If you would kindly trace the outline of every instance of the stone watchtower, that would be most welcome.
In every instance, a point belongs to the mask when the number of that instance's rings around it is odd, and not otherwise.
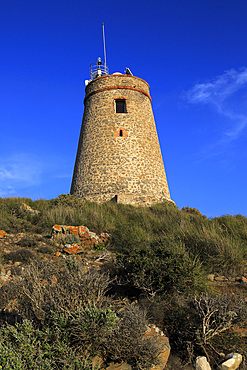
[[[148,205],[170,199],[169,191],[161,153],[152,110],[148,84],[140,78],[133,76],[128,68],[124,74],[118,73],[108,75],[108,66],[102,63],[99,57],[97,63],[91,65],[91,80],[86,81],[86,95],[84,101],[85,106],[71,189],[71,194],[88,201],[103,202],[113,200],[121,203],[137,205]]]

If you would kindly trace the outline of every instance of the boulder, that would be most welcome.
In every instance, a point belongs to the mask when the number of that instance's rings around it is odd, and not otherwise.
[[[83,248],[76,243],[72,244],[66,244],[60,251],[60,252],[65,253],[69,255],[82,253],[84,250]]]
[[[102,244],[106,245],[107,243],[110,239],[110,234],[106,233],[102,233],[99,235],[95,234],[97,233],[90,232],[88,228],[85,226],[78,226],[58,225],[54,225],[52,229],[52,238],[60,238],[64,236],[65,235],[76,235],[80,238],[80,243],[85,247],[94,247],[100,244]]]
[[[223,370],[234,370],[238,369],[242,361],[242,355],[237,353],[231,353],[227,355],[225,360],[222,364],[221,362],[220,369]]]
[[[147,327],[146,336],[147,337],[152,336],[154,335],[158,337],[158,340],[161,347],[161,351],[158,357],[159,361],[158,365],[152,367],[152,370],[163,370],[165,367],[169,357],[170,353],[170,348],[169,339],[164,334],[157,326],[153,325]]]
[[[195,369],[198,370],[211,370],[211,368],[208,362],[206,357],[204,356],[200,356],[196,358],[195,365]]]
[[[4,238],[6,236],[6,232],[4,230],[0,230],[0,238]]]
[[[34,215],[37,214],[41,213],[40,212],[40,211],[32,209],[31,207],[24,203],[23,203],[21,207],[23,209],[27,211],[28,212],[29,212]]]

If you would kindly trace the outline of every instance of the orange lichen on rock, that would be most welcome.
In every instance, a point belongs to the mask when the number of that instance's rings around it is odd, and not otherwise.
[[[77,254],[83,251],[83,248],[81,247],[76,243],[75,243],[71,245],[69,244],[66,245],[59,251],[64,252],[65,252],[69,254]]]
[[[84,246],[89,246],[93,247],[98,245],[99,244],[104,244],[106,245],[108,241],[109,241],[111,236],[107,233],[103,233],[99,235],[93,232],[90,232],[88,228],[85,226],[78,226],[58,225],[54,225],[52,229],[52,238],[58,238],[62,236],[63,235],[78,235],[80,240],[80,243]]]
[[[28,211],[33,214],[39,214],[40,212],[40,211],[32,209],[31,207],[24,203],[23,203],[21,207],[22,208],[24,208],[24,210]]]
[[[78,235],[78,227],[74,226],[67,226],[67,230],[66,230],[68,234],[71,234]]]
[[[65,255],[64,257],[59,251],[57,252],[56,253],[53,257],[54,258],[59,257],[63,257],[64,259]]]
[[[170,347],[169,340],[164,334],[157,326],[153,325],[152,326],[148,326],[147,329],[145,336],[148,337],[156,335],[158,339],[160,346],[161,350],[159,356],[158,355],[159,360],[159,364],[153,367],[152,366],[152,370],[162,370],[165,368],[170,352]]]
[[[6,232],[4,230],[0,230],[0,238],[4,238],[6,236]]]
[[[5,283],[9,280],[11,275],[11,271],[9,270],[6,271],[6,270],[3,266],[0,273],[0,283],[4,284]]]

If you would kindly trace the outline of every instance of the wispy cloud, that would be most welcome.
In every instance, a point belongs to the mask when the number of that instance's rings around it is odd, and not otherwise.
[[[0,196],[16,195],[16,188],[20,189],[40,184],[42,173],[44,170],[44,163],[35,156],[30,154],[23,153],[19,153],[3,158],[0,163]]]
[[[231,123],[228,129],[222,131],[221,143],[226,143],[238,138],[239,136],[247,126],[247,68],[244,68],[238,71],[234,69],[225,71],[223,75],[217,77],[212,81],[208,81],[203,83],[199,83],[195,85],[189,90],[184,93],[184,95],[187,101],[192,104],[207,104],[215,107],[219,115],[227,117]]]
[[[44,154],[41,158],[32,153],[18,153],[8,156],[2,157],[0,163],[0,197],[11,196],[19,196],[19,194],[25,192],[30,193],[30,188],[33,187],[39,188],[44,183],[47,178],[51,180],[51,182],[55,179],[68,178],[72,177],[70,172],[69,174],[66,158],[55,156],[47,158]]]

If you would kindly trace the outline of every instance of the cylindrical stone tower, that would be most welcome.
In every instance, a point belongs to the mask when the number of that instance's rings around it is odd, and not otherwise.
[[[113,200],[122,203],[137,205],[148,205],[170,199],[169,191],[161,153],[152,110],[148,84],[140,78],[127,74],[116,73],[109,75],[101,73],[92,75],[93,79],[87,83],[86,94],[84,102],[85,106],[71,189],[71,194],[83,199],[98,202],[103,202]]]

